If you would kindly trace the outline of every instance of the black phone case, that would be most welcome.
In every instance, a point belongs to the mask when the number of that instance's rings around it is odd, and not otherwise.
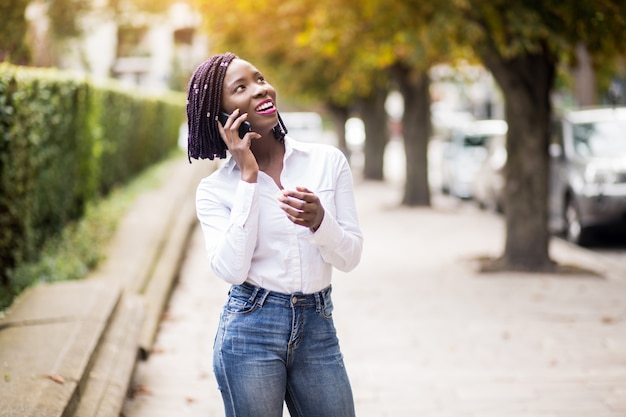
[[[245,121],[239,126],[238,132],[241,139],[245,136],[245,134],[251,131],[251,126],[249,122]],[[224,112],[220,112],[218,118],[218,119],[222,125],[223,126],[224,126],[227,120],[230,115],[228,113]]]

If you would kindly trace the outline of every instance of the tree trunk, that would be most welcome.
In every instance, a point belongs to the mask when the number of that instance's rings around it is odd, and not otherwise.
[[[586,47],[583,43],[579,43],[576,48],[577,65],[573,72],[575,83],[575,88],[576,98],[578,106],[591,106],[597,104],[596,92],[595,71],[593,67],[593,63],[590,55]]]
[[[369,180],[384,180],[384,175],[383,164],[385,147],[389,140],[389,134],[387,124],[387,114],[385,108],[385,103],[388,92],[386,88],[379,87],[373,89],[371,95],[360,100],[360,112],[365,128],[365,133],[366,137],[364,147],[364,179]]]
[[[505,98],[505,115],[508,123],[506,181],[505,203],[506,223],[506,240],[504,253],[500,261],[503,268],[513,270],[546,271],[553,270],[554,264],[549,257],[548,206],[548,186],[549,164],[548,150],[551,112],[550,93],[555,78],[555,62],[545,46],[542,51],[513,58],[504,59],[494,49],[480,52],[484,63],[490,69],[503,91]]]
[[[404,100],[404,113],[402,118],[404,147],[406,159],[406,177],[402,204],[409,206],[430,206],[430,192],[428,174],[428,162],[427,158],[428,148],[428,142],[431,134],[430,107],[430,94],[429,90],[430,80],[427,73],[422,71],[417,72],[408,67],[401,65],[396,65],[392,73],[399,87]]]
[[[29,24],[25,17],[25,12],[30,2],[29,0],[13,0],[9,2],[4,1],[0,3],[0,14],[2,17],[2,24],[0,27],[0,62],[9,62],[19,65],[26,65],[30,63],[30,51],[27,42]]]
[[[332,103],[327,103],[326,107],[331,115],[335,129],[335,131],[337,138],[337,146],[349,159],[349,152],[348,147],[346,141],[345,126],[349,116],[349,111],[348,107],[339,105]]]

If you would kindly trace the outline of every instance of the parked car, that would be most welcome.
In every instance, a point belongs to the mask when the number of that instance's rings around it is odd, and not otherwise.
[[[486,144],[489,137],[506,135],[507,129],[507,123],[502,120],[477,120],[467,124],[462,128],[455,129],[448,140],[444,145],[442,150],[441,173],[441,187],[443,192],[464,199],[469,199],[473,197],[473,185],[475,177],[480,167],[487,156]]]
[[[558,123],[550,149],[551,158],[549,208],[549,223],[552,230],[563,233],[572,242],[583,244],[587,243],[589,231],[596,226],[626,223],[626,107],[619,108],[599,108],[567,112]]]
[[[335,145],[333,138],[324,131],[322,117],[317,112],[281,112],[280,115],[288,131],[288,136],[289,136],[299,141],[308,142],[328,143]]]
[[[507,160],[506,139],[506,135],[496,135],[487,138],[485,146],[487,150],[487,154],[484,161],[479,167],[474,179],[473,188],[473,197],[480,207],[486,209],[502,213],[504,210],[504,196],[506,180],[504,172]]]
[[[429,139],[428,150],[428,170],[429,184],[433,190],[443,190],[442,175],[443,150],[450,140],[452,132],[469,123],[475,120],[471,113],[444,108],[439,105],[434,104],[431,108],[431,119],[433,131],[433,136]]]

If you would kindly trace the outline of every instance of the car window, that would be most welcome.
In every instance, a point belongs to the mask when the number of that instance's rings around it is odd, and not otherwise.
[[[573,127],[573,142],[575,151],[582,156],[608,156],[615,155],[616,152],[626,152],[626,135],[623,133],[626,132],[626,121],[619,121],[614,121],[599,122],[575,124]]]
[[[467,135],[464,137],[464,141],[463,145],[466,147],[480,147],[485,146],[485,143],[488,137],[489,136],[483,135]]]

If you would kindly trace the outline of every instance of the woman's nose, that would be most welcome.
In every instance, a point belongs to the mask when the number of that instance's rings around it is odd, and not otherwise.
[[[267,91],[268,91],[266,87],[262,85],[258,85],[254,91],[254,96],[257,97],[264,97],[266,94],[267,96]]]

